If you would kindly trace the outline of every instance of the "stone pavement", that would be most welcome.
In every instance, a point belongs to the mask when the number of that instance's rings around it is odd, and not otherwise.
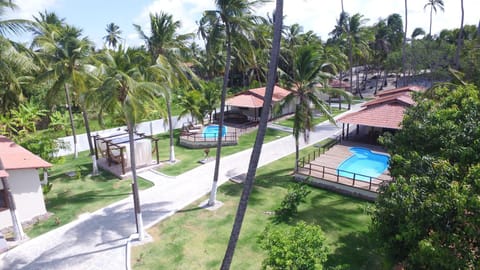
[[[77,220],[35,238],[5,253],[0,256],[0,269],[70,269],[109,270],[128,269],[127,254],[127,241],[130,235],[135,233],[135,222],[133,214],[133,205],[131,196],[125,199],[91,213],[82,214]],[[176,177],[168,177],[152,171],[141,172],[139,176],[154,182],[155,186],[140,192],[140,198],[145,230],[204,196],[210,191],[213,177],[214,162],[209,162]],[[251,153],[250,149],[222,158],[219,174],[219,186],[238,174],[246,173]],[[291,135],[263,145],[259,166],[265,165],[294,152],[294,139]],[[339,133],[341,129],[325,121],[316,127],[310,135],[308,146]],[[301,148],[306,146],[301,138]],[[353,109],[359,109],[358,103]]]

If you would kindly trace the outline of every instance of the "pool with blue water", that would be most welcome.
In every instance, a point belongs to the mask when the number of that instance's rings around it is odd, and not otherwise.
[[[366,148],[360,147],[352,147],[348,149],[354,154],[345,160],[337,167],[337,171],[338,175],[350,178],[357,180],[369,182],[371,178],[375,178],[379,176],[388,168],[389,160],[389,156],[387,155],[375,153],[370,150]]]
[[[207,125],[209,126],[205,126],[202,132],[202,137],[205,138],[218,138],[219,126],[217,125]],[[227,127],[225,126],[223,126],[222,131],[222,137],[225,137],[227,132]]]

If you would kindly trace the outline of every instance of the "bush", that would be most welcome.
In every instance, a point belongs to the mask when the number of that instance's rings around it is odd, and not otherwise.
[[[303,182],[299,184],[295,184],[289,187],[287,195],[283,199],[279,208],[275,210],[275,216],[278,221],[289,221],[293,216],[297,214],[298,210],[298,206],[305,201],[306,196],[311,192]]]
[[[262,263],[263,269],[271,268],[272,269],[300,269],[304,270],[317,269],[323,269],[323,264],[327,259],[328,249],[325,243],[325,236],[319,225],[309,225],[304,222],[299,222],[296,226],[287,228],[275,227],[271,225],[267,226],[262,234],[259,238],[259,242],[261,246],[267,253],[267,257]]]

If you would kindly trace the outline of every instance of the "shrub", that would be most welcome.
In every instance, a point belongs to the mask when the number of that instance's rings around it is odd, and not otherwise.
[[[304,183],[298,183],[300,184],[295,184],[289,187],[287,195],[283,199],[279,208],[275,210],[276,219],[279,221],[289,221],[293,216],[297,214],[298,210],[298,206],[305,201],[306,196],[311,192]]]
[[[319,225],[309,225],[302,221],[293,227],[283,228],[270,225],[266,227],[263,233],[259,238],[259,242],[261,246],[267,253],[267,257],[262,263],[262,268],[265,269],[269,268],[274,269],[300,269],[304,270],[317,269],[323,269],[323,263],[327,261],[328,248],[325,244],[325,236]]]

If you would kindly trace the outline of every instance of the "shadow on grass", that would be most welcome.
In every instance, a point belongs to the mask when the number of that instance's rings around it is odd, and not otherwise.
[[[82,204],[90,203],[95,201],[99,198],[106,198],[110,197],[110,198],[126,196],[130,195],[130,193],[126,193],[106,194],[101,190],[97,191],[87,191],[82,193],[74,194],[68,191],[63,192],[59,193],[55,197],[47,199],[47,208],[55,208],[58,206],[62,206],[66,204]]]
[[[192,208],[188,208],[177,211],[178,213],[191,212],[192,212],[204,209],[205,208],[199,207],[194,207]]]
[[[339,269],[373,269],[392,269],[386,267],[382,254],[377,254],[378,250],[376,248],[378,246],[370,232],[354,232],[339,238],[339,242],[343,244],[336,249],[334,253],[328,255],[328,259],[325,265],[327,269],[331,267],[342,267]]]

